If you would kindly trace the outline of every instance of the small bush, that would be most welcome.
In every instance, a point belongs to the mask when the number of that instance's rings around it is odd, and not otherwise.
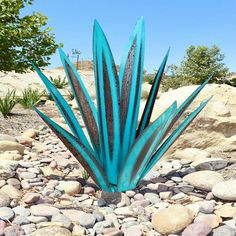
[[[234,78],[229,81],[231,86],[236,87],[236,78]]]
[[[145,90],[143,92],[142,90],[141,99],[147,99],[149,95],[149,92]]]
[[[143,82],[147,82],[149,84],[153,84],[153,82],[155,78],[155,76],[153,75],[145,75],[143,78]]]
[[[161,83],[161,88],[163,92],[167,92],[170,89],[176,89],[180,87],[189,85],[194,84],[196,84],[194,80],[194,78],[175,77],[171,77],[169,78],[163,79]]]
[[[69,89],[68,94],[68,100],[71,101],[74,99],[74,95]]]
[[[236,78],[232,78],[231,80],[227,80],[226,79],[225,84],[227,84],[231,86],[236,87]]]
[[[52,78],[54,77],[50,76],[50,79],[56,88],[61,89],[66,88],[64,87],[68,86],[68,81],[67,83],[66,78],[65,76],[62,80],[61,76],[56,77],[58,78]]]
[[[39,103],[40,99],[43,94],[41,91],[40,93],[38,89],[36,89],[34,90],[30,88],[28,88],[24,90],[22,94],[22,98],[21,99],[20,97],[18,102],[26,109],[30,109],[34,106],[35,106]]]
[[[82,177],[84,180],[88,180],[90,176],[90,175],[86,169],[83,169],[82,173]]]
[[[6,117],[12,114],[11,113],[11,112],[17,102],[16,101],[16,94],[15,96],[16,91],[14,90],[10,91],[9,89],[8,91],[4,98],[0,98],[0,111],[4,117]]]

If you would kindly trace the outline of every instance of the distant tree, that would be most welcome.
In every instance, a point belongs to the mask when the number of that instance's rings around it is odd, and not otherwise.
[[[171,65],[167,65],[166,68],[165,74],[168,75],[173,76],[171,77],[176,77],[178,68],[175,64],[169,64]]]
[[[32,65],[29,63],[34,62],[37,66],[42,67],[47,66],[49,63],[50,55],[53,54],[58,46],[55,42],[55,38],[53,33],[51,33],[51,29],[46,26],[48,18],[40,13],[35,12],[30,15],[21,16],[21,10],[28,5],[32,4],[33,0],[0,0],[0,71],[9,71],[24,72]]]
[[[209,76],[213,75],[213,82],[214,80],[215,79],[220,79],[226,76],[228,72],[228,69],[223,62],[224,58],[224,54],[220,51],[219,47],[215,46],[215,45],[210,48],[205,46],[195,46],[191,45],[186,51],[186,54],[178,70],[178,71],[177,75],[181,77],[190,78],[194,78],[193,82],[197,84],[201,83],[206,80]]]

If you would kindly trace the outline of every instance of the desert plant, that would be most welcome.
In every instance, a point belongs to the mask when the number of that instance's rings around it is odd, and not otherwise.
[[[66,77],[61,78],[60,74],[57,78],[55,78],[51,76],[49,77],[52,82],[56,88],[61,89],[65,88],[68,84],[67,80],[66,82]]]
[[[83,169],[82,172],[82,177],[84,180],[88,180],[90,176],[89,172],[85,169]]]
[[[153,84],[155,77],[155,76],[150,75],[146,75],[143,77],[143,81],[146,82],[151,85]]]
[[[118,76],[112,54],[106,38],[99,24],[95,21],[94,25],[93,40],[93,47],[97,102],[97,109],[95,106],[73,64],[69,60],[60,48],[59,51],[63,65],[86,127],[90,138],[89,142],[73,112],[68,104],[60,93],[45,75],[35,66],[34,67],[54,99],[62,115],[71,129],[71,133],[67,131],[57,124],[36,108],[35,109],[38,114],[61,140],[88,172],[95,182],[105,191],[123,191],[134,188],[139,184],[142,179],[169,148],[189,124],[206,105],[209,100],[207,100],[191,113],[185,119],[174,131],[170,133],[171,129],[208,81],[208,79],[200,86],[178,108],[176,101],[152,123],[150,125],[150,119],[159,87],[169,52],[169,49],[157,73],[142,115],[139,125],[138,120],[141,93],[144,49],[144,21],[140,18],[130,38],[124,57],[120,66],[119,74]]]
[[[141,99],[147,99],[149,95],[149,92],[145,90],[141,92]]]
[[[16,103],[16,91],[14,90],[10,91],[9,89],[8,91],[4,98],[0,98],[0,111],[4,117],[6,117],[12,114],[11,113],[11,112],[14,107]]]
[[[229,82],[231,86],[236,87],[236,78],[232,78]]]
[[[32,88],[28,88],[24,89],[24,90],[22,94],[22,97],[18,99],[19,104],[21,104],[25,109],[29,109],[38,104],[42,95],[43,95],[43,92],[39,92],[39,90],[37,89],[33,90]]]
[[[170,78],[166,78],[162,80],[161,85],[161,89],[163,92],[167,92],[170,89],[176,89],[183,86],[187,86],[190,85],[195,84],[193,78],[176,77],[168,77]]]
[[[72,91],[70,89],[68,92],[68,96],[67,97],[69,101],[72,101],[75,97]]]

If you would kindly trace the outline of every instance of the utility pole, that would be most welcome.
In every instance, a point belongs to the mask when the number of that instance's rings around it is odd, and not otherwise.
[[[72,56],[75,57],[76,57],[76,68],[78,71],[79,67],[79,56],[81,55],[81,51],[80,51],[77,49],[72,49]]]

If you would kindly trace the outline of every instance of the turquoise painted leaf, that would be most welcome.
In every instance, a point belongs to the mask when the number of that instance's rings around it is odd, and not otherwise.
[[[43,81],[49,92],[56,104],[69,127],[74,135],[81,140],[82,143],[91,151],[92,151],[91,145],[89,143],[79,123],[70,107],[64,98],[57,89],[45,75],[34,65],[33,66],[34,68],[37,73],[41,79]]]
[[[122,142],[121,159],[121,166],[123,163],[124,159],[128,152],[130,147],[133,143],[135,139],[137,126],[138,116],[140,104],[140,99],[142,80],[143,68],[144,46],[144,22],[142,17],[136,25],[134,31],[129,40],[127,49],[120,66],[119,77],[121,88],[121,101],[120,105],[121,113],[121,138]]]
[[[165,132],[171,119],[174,115],[176,111],[177,107],[177,103],[175,102],[164,112],[150,125],[149,125],[137,139],[133,146],[131,148],[129,153],[126,158],[121,174],[119,181],[119,190],[122,191],[129,188],[133,188],[136,186],[143,171],[156,148],[161,142],[162,136]]]
[[[188,126],[207,104],[210,100],[211,98],[204,102],[189,115],[178,127],[165,141],[156,151],[153,155],[147,166],[144,171],[140,178],[140,180],[147,174],[156,163],[165,153],[176,140]]]
[[[120,97],[119,82],[117,74],[116,68],[112,54],[106,38],[100,26],[97,21],[94,22],[93,43],[94,43],[93,47],[94,63],[95,75],[97,98],[98,119],[99,123],[100,137],[103,153],[102,152],[104,165],[108,178],[109,182],[114,185],[117,185],[117,180],[119,172],[118,167],[120,144],[120,108],[119,110]]]
[[[81,79],[79,74],[74,66],[67,57],[63,51],[59,48],[60,57],[62,62],[73,93],[84,121],[86,127],[92,144],[95,151],[99,152],[100,150],[99,132],[98,129],[97,113],[96,109],[88,92]]]
[[[156,75],[152,86],[148,97],[147,99],[143,113],[141,117],[140,123],[136,135],[137,136],[147,127],[150,121],[156,98],[157,96],[160,85],[164,71],[165,67],[168,57],[170,49],[169,48],[165,56],[159,69],[158,70]]]

